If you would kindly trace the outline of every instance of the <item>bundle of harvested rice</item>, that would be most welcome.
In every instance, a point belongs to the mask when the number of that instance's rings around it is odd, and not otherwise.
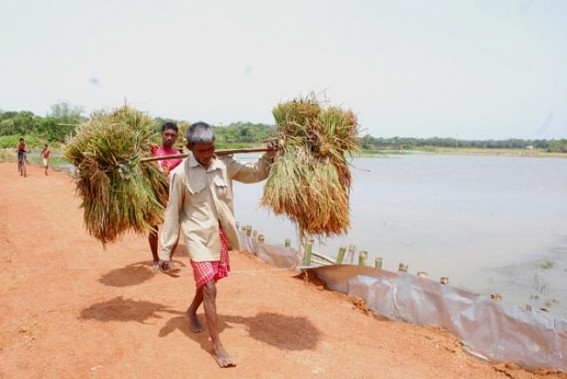
[[[273,110],[281,147],[277,152],[271,172],[264,187],[264,192],[260,202],[261,206],[268,207],[277,215],[284,214],[297,224],[300,235],[323,236],[339,235],[347,232],[350,225],[349,208],[349,192],[351,185],[351,176],[347,159],[347,155],[359,149],[358,128],[356,116],[352,111],[333,106],[323,107],[313,95],[304,99],[297,99],[277,105]]]
[[[77,128],[74,136],[69,137],[63,150],[65,158],[74,164],[77,169],[76,191],[83,201],[80,207],[84,208],[84,221],[87,231],[104,244],[113,242],[126,231],[147,232],[149,228],[162,222],[164,208],[167,202],[168,194],[167,178],[155,164],[141,164],[139,159],[149,155],[149,147],[155,138],[156,130],[150,117],[127,106],[109,112],[99,111],[89,121]]]

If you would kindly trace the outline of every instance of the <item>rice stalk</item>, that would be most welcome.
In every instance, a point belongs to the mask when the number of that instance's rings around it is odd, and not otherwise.
[[[149,147],[156,134],[151,117],[126,106],[110,112],[100,111],[94,114],[88,122],[78,127],[74,135],[68,138],[62,154],[77,167],[76,192],[82,199],[81,206],[84,210],[84,222],[88,233],[100,240],[104,245],[114,241],[128,231],[143,233],[162,221],[163,211],[167,201],[168,182],[165,176],[154,164],[142,164],[139,159],[149,155]]]
[[[269,208],[276,214],[284,214],[297,224],[301,238],[306,234],[317,237],[345,234],[350,226],[349,201],[349,193],[351,185],[351,176],[347,156],[359,149],[358,128],[356,116],[351,110],[343,110],[335,106],[322,107],[313,95],[304,99],[297,99],[274,106],[273,113],[277,126],[278,136],[283,146],[277,153],[260,202],[261,206]]]

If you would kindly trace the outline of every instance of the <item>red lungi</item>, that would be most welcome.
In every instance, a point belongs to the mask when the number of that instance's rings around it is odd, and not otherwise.
[[[219,261],[211,261],[197,262],[191,261],[194,277],[196,287],[199,288],[211,280],[215,280],[215,282],[227,276],[230,269],[228,250],[228,243],[222,228],[219,224],[219,233],[221,246],[220,259]]]

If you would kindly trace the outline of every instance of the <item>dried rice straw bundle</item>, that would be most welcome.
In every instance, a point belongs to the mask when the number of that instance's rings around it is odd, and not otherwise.
[[[345,234],[350,226],[349,209],[349,193],[351,185],[351,176],[346,155],[359,149],[358,129],[356,115],[350,110],[344,110],[338,107],[330,106],[324,109],[312,95],[305,99],[298,99],[277,105],[272,111],[277,124],[278,137],[282,146],[277,153],[270,175],[264,187],[264,191],[260,204],[271,209],[276,215],[285,214],[298,225],[301,238],[306,234],[316,236],[327,236]]]
[[[77,169],[76,191],[83,200],[81,206],[84,210],[84,220],[86,228],[90,234],[105,244],[114,241],[125,232],[131,230],[141,233],[146,232],[153,226],[162,222],[164,208],[168,198],[168,187],[167,178],[155,164],[141,164],[139,159],[149,155],[149,146],[156,133],[152,119],[146,115],[129,107],[125,106],[108,113],[102,111],[97,113],[86,123],[78,127],[74,136],[68,138],[63,151],[65,158],[74,164]]]

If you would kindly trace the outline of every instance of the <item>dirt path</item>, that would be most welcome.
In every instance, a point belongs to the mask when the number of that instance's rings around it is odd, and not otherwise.
[[[219,369],[210,355],[207,333],[192,334],[183,313],[193,294],[193,282],[188,257],[179,249],[175,259],[183,267],[178,278],[152,272],[149,262],[150,255],[145,237],[132,235],[104,250],[99,242],[87,234],[83,228],[82,215],[71,178],[62,173],[51,173],[47,178],[39,168],[30,166],[28,178],[18,177],[15,163],[0,163],[0,294],[3,302],[0,317],[0,378],[149,378],[160,377],[177,378],[195,376],[205,378],[233,377],[258,378],[320,377],[355,378],[567,378],[564,373],[544,372],[532,373],[503,364],[491,366],[466,354],[456,340],[441,330],[378,319],[364,313],[348,298],[299,279],[294,272],[274,269],[246,253],[231,252],[232,270],[230,277],[219,283],[218,311],[220,315],[221,338],[238,363],[237,368]]]

